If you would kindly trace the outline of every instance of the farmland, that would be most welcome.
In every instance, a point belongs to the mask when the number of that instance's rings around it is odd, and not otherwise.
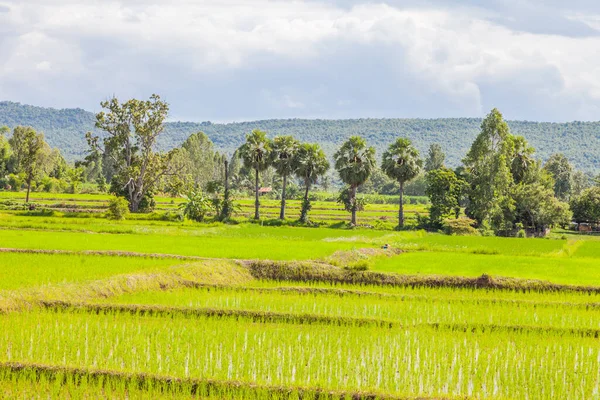
[[[29,211],[7,206],[0,213],[0,396],[10,398],[437,398],[599,398],[600,369],[600,239],[560,232],[547,239],[448,236],[420,231],[397,232],[372,226],[355,229],[334,228],[333,223],[317,228],[252,224],[239,217],[239,224],[194,223],[163,216],[178,206],[169,199],[159,199],[165,208],[157,215],[136,216],[120,222],[106,220],[100,212],[80,212],[86,206],[101,211],[107,199],[100,195],[35,195],[35,204],[46,204],[52,211]],[[395,204],[373,204],[364,217],[376,220],[381,212],[394,216]],[[317,206],[339,216],[341,222],[348,217],[336,203],[322,201]],[[2,193],[2,202],[15,201],[10,193]],[[420,204],[414,204],[414,212],[426,212]]]

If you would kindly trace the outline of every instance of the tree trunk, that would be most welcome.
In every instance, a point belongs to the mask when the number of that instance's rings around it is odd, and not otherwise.
[[[255,220],[259,220],[260,219],[260,215],[259,206],[260,205],[259,198],[259,173],[258,169],[255,169],[255,214],[254,218]]]
[[[355,226],[356,224],[356,193],[357,187],[354,185],[351,186],[350,201],[352,205],[351,214],[351,225]]]
[[[229,188],[229,176],[228,165],[228,161],[226,158],[224,161],[224,169],[225,177],[224,188],[225,192],[228,192]]]
[[[399,182],[400,186],[400,196],[399,201],[400,199],[399,208],[399,225],[398,223],[399,228],[403,228],[404,226],[404,222],[403,203],[403,187],[404,183],[405,182],[401,181]]]
[[[285,220],[285,216],[286,196],[287,176],[288,175],[283,175],[282,191],[281,196],[281,205],[279,219],[281,220]]]
[[[27,182],[26,202],[27,204],[29,201],[30,196],[30,192],[32,177],[28,177]]]
[[[304,199],[306,201],[308,201],[308,196],[311,184],[309,179],[306,179],[305,182],[305,187],[306,185]]]

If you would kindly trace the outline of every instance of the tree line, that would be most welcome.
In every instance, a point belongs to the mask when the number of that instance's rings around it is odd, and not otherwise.
[[[280,203],[279,219],[286,219],[286,199],[302,197],[302,205],[298,221],[310,223],[311,190],[316,185],[329,190],[331,165],[336,172],[334,179],[341,187],[337,199],[351,215],[350,224],[357,225],[357,215],[365,205],[360,193],[367,191],[394,193],[398,196],[398,229],[405,226],[403,195],[411,183],[430,198],[429,216],[418,219],[419,226],[437,230],[457,219],[480,230],[505,235],[523,231],[539,234],[551,226],[575,221],[596,224],[600,221],[598,182],[575,170],[563,154],[553,154],[545,164],[535,158],[535,150],[523,137],[512,134],[501,113],[495,109],[482,121],[479,133],[459,167],[452,169],[445,166],[445,156],[439,144],[432,144],[424,160],[408,138],[400,137],[385,150],[378,163],[375,149],[361,136],[350,136],[329,159],[318,143],[302,143],[291,135],[280,135],[270,140],[266,132],[256,128],[247,134],[245,142],[230,156],[217,152],[209,138],[202,131],[191,135],[181,146],[166,152],[157,151],[157,141],[162,132],[170,107],[155,94],[145,101],[132,99],[122,103],[116,98],[100,103],[104,110],[96,115],[96,128],[104,134],[86,134],[89,150],[86,158],[69,167],[57,150],[50,149],[41,135],[31,128],[17,127],[9,139],[4,129],[0,143],[0,166],[14,187],[19,186],[18,177],[27,189],[27,200],[36,180],[60,179],[70,183],[74,191],[77,182],[96,182],[98,187],[125,198],[132,213],[153,209],[153,195],[159,191],[186,196],[185,214],[200,221],[210,208],[214,208],[219,219],[229,219],[233,210],[232,193],[253,192],[255,203],[254,219],[260,219],[260,187],[266,184],[277,186]]]

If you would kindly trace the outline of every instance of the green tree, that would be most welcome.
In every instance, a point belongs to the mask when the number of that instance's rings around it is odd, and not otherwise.
[[[570,206],[573,213],[573,220],[579,223],[585,222],[596,224],[600,224],[600,187],[595,186],[584,190],[581,195],[571,199]]]
[[[583,172],[578,170],[573,173],[572,177],[571,188],[571,196],[580,196],[583,191],[591,186],[589,177]]]
[[[279,219],[284,221],[285,217],[286,194],[287,182],[288,177],[294,174],[297,163],[296,162],[296,157],[300,144],[293,136],[278,136],[273,140],[272,149],[272,153],[273,165],[277,173],[282,179],[281,202]]]
[[[24,173],[27,186],[26,202],[29,202],[30,193],[32,182],[37,176],[44,172],[47,167],[47,155],[50,151],[49,147],[45,141],[43,133],[37,133],[33,128],[19,126],[14,129],[13,134],[9,141],[13,153],[14,163],[17,173]]]
[[[426,159],[424,168],[426,172],[438,169],[444,167],[445,155],[442,150],[442,148],[439,144],[435,143],[430,145],[428,152],[428,155]]]
[[[266,137],[266,133],[257,129],[256,129],[246,136],[246,142],[239,149],[239,154],[243,161],[246,168],[253,169],[255,173],[255,182],[254,186],[255,198],[255,212],[254,219],[259,220],[260,216],[259,185],[260,180],[259,174],[267,169],[271,164],[271,159],[272,145],[270,140]]]
[[[168,114],[169,106],[154,93],[147,101],[132,99],[121,104],[116,97],[101,103],[106,112],[102,111],[96,115],[96,127],[106,132],[102,147],[99,137],[88,132],[86,136],[91,149],[90,153],[99,152],[107,156],[111,161],[104,166],[111,165],[114,171],[111,182],[111,186],[116,193],[125,195],[129,203],[130,211],[135,212],[142,211],[142,202],[148,200],[156,186],[162,178],[175,172],[172,167],[171,160],[178,149],[166,154],[154,152],[158,136],[162,133],[164,122]]]
[[[513,150],[513,140],[508,127],[501,114],[497,109],[493,109],[482,122],[481,131],[473,143],[464,160],[469,184],[467,215],[475,219],[479,225],[488,225],[496,231],[507,231],[512,229],[512,222],[514,218],[514,202],[510,196],[511,187],[514,182],[511,169]]]
[[[330,166],[328,159],[321,147],[317,144],[310,144],[304,143],[300,145],[295,158],[294,169],[297,177],[303,181],[305,185],[305,190],[300,218],[300,222],[304,223],[308,223],[308,213],[311,208],[309,197],[309,192],[311,185],[316,183],[319,177],[323,176],[328,170]]]
[[[563,225],[569,223],[572,215],[568,204],[560,201],[554,195],[553,189],[538,182],[529,184],[519,184],[514,187],[514,192],[516,223],[535,231],[538,234],[543,234],[546,228],[556,225]]]
[[[335,167],[342,181],[349,186],[349,198],[351,217],[351,224],[356,226],[356,213],[357,209],[356,198],[356,194],[357,188],[367,180],[376,167],[375,156],[375,149],[367,146],[365,139],[359,136],[352,136],[345,142],[341,146],[334,155],[335,163]]]
[[[543,168],[548,171],[552,176],[554,180],[554,192],[556,197],[562,200],[568,200],[571,194],[573,175],[573,168],[569,161],[563,153],[556,153],[549,158]]]
[[[1,126],[0,129],[0,178],[5,176],[8,171],[8,165],[11,154],[11,151],[9,142],[5,135],[11,131],[7,126]]]
[[[509,155],[510,169],[514,183],[519,183],[525,180],[531,168],[535,166],[536,162],[533,157],[535,150],[529,145],[524,137],[509,135],[506,139],[510,144],[511,154]]]
[[[429,217],[430,215],[430,224],[436,228],[440,228],[445,217],[453,213],[455,218],[458,218],[460,214],[460,200],[467,185],[465,181],[459,178],[453,170],[443,167],[429,171],[426,175],[427,184],[426,193],[429,197],[431,203]]]
[[[192,177],[195,187],[205,189],[208,182],[214,179],[214,171],[217,165],[220,167],[219,161],[212,142],[204,132],[197,132],[188,137],[181,147],[186,150],[185,155],[189,162],[185,169],[185,174]]]
[[[396,142],[390,145],[383,155],[381,168],[388,177],[397,181],[400,186],[399,194],[400,198],[398,220],[398,227],[402,228],[404,225],[403,196],[404,192],[404,184],[417,176],[422,168],[422,161],[419,157],[419,152],[412,144],[410,140],[405,138],[398,138]]]

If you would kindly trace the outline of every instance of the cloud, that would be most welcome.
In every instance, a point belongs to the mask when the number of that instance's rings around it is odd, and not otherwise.
[[[552,120],[597,119],[600,103],[600,55],[590,50],[600,47],[600,7],[590,1],[561,2],[552,0],[541,5],[531,0],[488,1],[467,0],[457,7],[451,1],[389,1],[385,4],[360,1],[268,1],[264,0],[142,1],[4,0],[0,8],[0,99],[52,106],[97,109],[99,101],[115,94],[121,97],[145,97],[156,91],[171,102],[172,118],[203,120],[233,120],[284,117],[441,117],[480,116],[496,105],[510,118]]]

